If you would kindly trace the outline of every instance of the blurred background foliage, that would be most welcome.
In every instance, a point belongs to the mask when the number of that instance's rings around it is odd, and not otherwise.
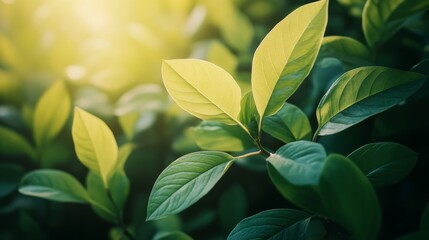
[[[244,93],[250,90],[250,72],[253,53],[259,43],[272,27],[294,9],[310,1],[284,0],[14,0],[0,0],[0,239],[115,239],[119,231],[113,225],[98,218],[88,206],[52,202],[20,195],[16,190],[21,177],[30,170],[41,168],[55,168],[65,170],[84,182],[86,171],[76,158],[71,137],[71,115],[60,134],[42,148],[36,149],[33,139],[33,118],[35,107],[41,96],[54,82],[65,81],[73,104],[102,118],[113,131],[119,144],[132,143],[135,148],[125,167],[131,182],[131,191],[125,208],[125,219],[138,239],[151,239],[163,232],[181,230],[198,239],[224,239],[239,220],[263,210],[275,208],[295,208],[277,192],[264,171],[259,172],[258,159],[248,159],[232,169],[208,195],[182,214],[153,222],[145,222],[147,198],[156,178],[169,162],[184,154],[200,149],[194,136],[199,120],[183,112],[169,100],[162,84],[160,70],[162,59],[185,58],[191,57],[209,60],[230,72],[239,83]],[[420,216],[424,205],[429,198],[427,173],[429,154],[429,115],[427,111],[428,96],[427,91],[416,97],[424,101],[412,100],[334,136],[319,138],[329,152],[349,153],[365,143],[379,141],[393,141],[405,144],[420,153],[420,160],[412,174],[402,183],[378,190],[384,213],[384,224],[380,238],[387,239],[417,230]],[[376,64],[408,70],[422,61],[415,69],[428,72],[429,51],[429,14],[425,12],[409,20],[404,28],[376,52]],[[309,116],[313,127],[316,125],[314,111],[320,98],[334,80],[351,67],[328,53],[320,56],[310,76],[291,100]],[[360,18],[365,0],[330,0],[327,34],[348,36],[364,42]],[[273,149],[280,147],[282,142],[266,135],[264,141]],[[14,149],[15,142],[26,148]]]

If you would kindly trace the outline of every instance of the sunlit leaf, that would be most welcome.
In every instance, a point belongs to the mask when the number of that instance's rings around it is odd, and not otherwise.
[[[243,97],[241,101],[241,110],[239,115],[239,119],[243,124],[245,126],[249,129],[249,131],[253,137],[256,137],[258,133],[258,127],[259,115],[257,111],[252,92],[247,92]]]
[[[218,121],[227,124],[237,124],[237,120],[240,110],[241,91],[238,85],[230,74],[214,64],[202,60],[190,59],[182,59],[178,60],[172,60],[164,61],[162,67],[162,75],[165,86],[170,95],[180,107],[195,116],[205,120],[209,120]]]
[[[75,146],[75,150],[80,161],[92,171],[99,172],[103,180],[104,186],[108,188],[108,179],[116,164],[118,153],[118,148],[112,132],[104,122],[98,118],[76,107],[73,121],[72,134]]]
[[[388,142],[384,142],[380,143],[371,143],[363,146],[353,152],[348,156],[361,170],[375,187],[387,186],[399,182],[409,174],[416,164],[418,156],[416,152],[405,146],[400,144]]]
[[[205,150],[228,151],[233,151],[238,152],[254,146],[253,141],[240,127],[236,125],[232,126],[216,122],[203,121],[202,123],[197,126],[192,128],[197,145],[201,148]]]
[[[310,123],[306,115],[299,108],[294,105],[287,103],[285,103],[283,107],[275,114],[264,118],[262,129],[269,134],[274,137],[286,143],[287,143],[299,140],[311,140],[311,136],[312,132]]]
[[[269,156],[267,160],[280,174],[284,178],[291,183],[297,185],[316,185],[318,184],[321,171],[326,156],[326,152],[321,144],[308,141],[296,141],[285,145],[276,151],[276,153]]]
[[[246,218],[239,223],[229,235],[227,239],[229,240],[248,239],[270,239],[274,240],[291,239],[307,239],[305,236],[310,220],[310,215],[301,211],[289,209],[274,209],[272,210],[267,210]]]
[[[386,41],[391,37],[399,30],[401,29],[410,16],[429,8],[429,1],[415,0],[368,0],[365,5],[363,13],[363,31],[368,44],[372,47],[376,47]]]
[[[218,40],[211,40],[200,43],[197,43],[191,55],[191,58],[194,58],[206,60],[215,64],[232,74],[236,72],[238,64],[238,59],[223,43]]]
[[[327,58],[325,57],[335,58],[341,61],[346,67],[348,69],[364,66],[374,65],[371,54],[369,50],[365,45],[358,41],[352,38],[341,36],[330,36],[324,38],[322,44],[318,58]]]
[[[65,172],[57,170],[51,170],[45,169],[43,170],[36,170],[29,173],[25,175],[21,181],[20,185],[19,192],[26,195],[33,196],[50,200],[62,202],[66,202],[85,203],[89,202],[89,198],[88,194],[79,181],[69,174]]]
[[[322,0],[302,6],[295,10],[273,28],[260,44],[255,53],[252,65],[252,90],[257,108],[261,119],[265,116],[271,115],[277,112],[285,102],[296,90],[309,73],[314,63],[322,41],[327,21],[327,1]]]
[[[9,129],[4,127],[0,127],[0,153],[3,153],[9,155],[26,155],[34,159],[36,156],[36,151],[32,145],[22,136],[12,130]]]
[[[4,197],[10,194],[17,189],[22,176],[23,176],[25,172],[23,168],[18,165],[13,164],[1,163],[0,164],[0,198]]]
[[[381,225],[381,210],[377,196],[370,182],[356,166],[348,158],[335,154],[327,156],[322,172],[318,189],[325,208],[327,216],[350,231],[355,239],[376,239]]]
[[[34,115],[34,119],[33,128],[35,141],[38,147],[41,147],[45,144],[53,139],[59,132],[63,127],[67,120],[70,113],[71,107],[71,102],[69,93],[64,82],[59,81],[49,88],[42,96],[38,102],[35,109]]]
[[[135,87],[123,94],[116,104],[115,111],[115,115],[122,116],[134,112],[145,112],[154,111],[156,112],[165,109],[167,102],[167,98],[163,90],[160,85],[154,84],[148,84],[144,85],[140,85]]]
[[[425,76],[417,73],[404,71],[382,67],[362,67],[347,72],[338,78],[321,100],[316,111],[319,126],[317,131],[318,135],[329,135],[339,132],[360,122],[371,116],[386,110],[401,102],[418,90],[422,85]]]
[[[169,165],[160,175],[156,181],[150,195],[147,212],[148,220],[154,220],[169,215],[181,212],[207,194],[210,189],[216,184],[232,163],[233,157],[223,152],[207,151],[202,151],[188,154],[178,159]]]

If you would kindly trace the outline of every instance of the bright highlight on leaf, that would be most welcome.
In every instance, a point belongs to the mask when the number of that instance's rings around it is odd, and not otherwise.
[[[419,89],[424,82],[425,76],[417,73],[404,71],[383,67],[362,67],[347,72],[338,78],[321,100],[317,109],[316,113],[319,125],[318,131],[318,135],[328,135],[336,133],[348,128],[364,120],[369,117],[386,110],[395,105],[400,103]]]
[[[323,0],[302,6],[295,10],[273,28],[260,44],[255,53],[252,65],[252,90],[257,108],[261,119],[265,116],[271,115],[277,112],[289,97],[295,92],[302,82],[308,75],[314,63],[322,41],[327,21],[327,1]]]
[[[34,115],[34,119],[33,128],[35,141],[37,146],[40,147],[52,140],[59,132],[63,127],[67,120],[70,113],[71,107],[71,102],[69,94],[64,82],[60,81],[52,85],[42,96],[38,102],[35,109]]]
[[[231,75],[219,67],[211,63],[202,60],[192,59],[180,59],[176,60],[168,60],[163,62],[162,67],[162,75],[165,86],[170,95],[181,108],[195,116],[205,120],[211,120],[233,125],[238,123],[238,116],[240,112],[241,91],[240,88]]]
[[[156,181],[150,195],[147,212],[147,220],[155,220],[173,214],[178,213],[190,206],[208,193],[232,164],[233,157],[223,152],[209,151],[203,151],[188,154],[181,157],[169,165],[160,175]]]
[[[116,162],[118,158],[118,148],[113,134],[106,124],[100,119],[81,109],[76,107],[74,117],[72,129],[72,134],[76,152],[77,155],[82,164],[94,171],[100,173],[105,187],[108,188],[108,179],[111,175],[116,165]]]
[[[89,202],[89,197],[86,191],[77,179],[65,172],[57,170],[36,170],[25,175],[21,181],[19,192],[26,195],[33,196],[50,200],[64,202],[86,203]]]

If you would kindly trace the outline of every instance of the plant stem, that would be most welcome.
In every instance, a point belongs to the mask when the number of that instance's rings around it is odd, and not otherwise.
[[[117,212],[118,220],[117,224],[122,230],[122,232],[123,236],[124,236],[131,240],[135,240],[134,236],[129,232],[127,227],[123,220],[123,217],[121,212],[119,208],[116,204],[111,193],[110,189],[106,189],[107,193],[108,196],[114,207],[116,212]]]

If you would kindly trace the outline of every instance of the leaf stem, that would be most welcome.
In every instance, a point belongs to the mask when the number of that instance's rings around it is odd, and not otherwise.
[[[112,203],[114,207],[116,212],[117,212],[118,220],[117,224],[122,230],[122,232],[123,236],[124,236],[131,240],[135,240],[134,236],[129,231],[125,223],[124,224],[122,213],[119,208],[116,204],[111,193],[110,189],[106,189],[109,199]]]
[[[240,159],[248,157],[260,155],[262,152],[261,150],[260,150],[256,152],[252,152],[248,153],[235,157],[235,158]]]

